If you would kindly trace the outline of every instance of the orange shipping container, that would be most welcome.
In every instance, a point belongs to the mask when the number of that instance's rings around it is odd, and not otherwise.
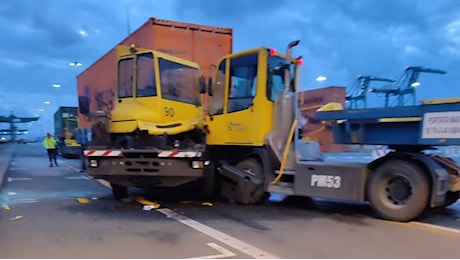
[[[307,139],[318,141],[322,152],[340,152],[344,150],[344,145],[334,144],[333,135],[330,123],[326,123],[324,128],[322,128],[322,122],[316,119],[315,118],[315,111],[320,107],[330,102],[336,102],[345,105],[346,88],[344,87],[331,86],[329,87],[323,88],[300,92],[299,95],[300,108],[302,116],[308,119],[308,124],[303,129],[303,136],[309,138]]]
[[[134,44],[138,47],[164,52],[181,58],[193,61],[199,64],[203,76],[207,79],[211,77],[214,67],[222,57],[232,52],[233,30],[230,28],[222,28],[151,18],[150,19],[117,45],[127,45]],[[100,110],[111,111],[114,106],[116,75],[116,52],[115,45],[112,49],[90,66],[77,77],[78,97],[88,97],[90,104],[90,111]],[[79,112],[79,128],[87,128],[91,127],[91,120]]]

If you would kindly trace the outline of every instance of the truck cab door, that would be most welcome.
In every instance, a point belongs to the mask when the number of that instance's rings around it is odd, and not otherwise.
[[[224,145],[253,145],[254,132],[258,129],[254,126],[255,118],[254,108],[257,89],[258,61],[259,52],[253,52],[235,56],[231,56],[223,60],[219,65],[213,90],[213,96],[211,100],[210,115],[208,122],[209,133],[207,139],[207,144]]]

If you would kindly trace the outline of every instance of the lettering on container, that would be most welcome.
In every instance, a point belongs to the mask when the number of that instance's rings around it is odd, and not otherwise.
[[[312,105],[313,104],[322,104],[324,101],[324,97],[322,96],[311,96],[313,97],[305,98],[304,100],[304,104]]]
[[[460,138],[460,112],[436,112],[434,113],[425,113],[423,119],[422,138],[438,138]]]
[[[341,187],[341,178],[340,176],[328,175],[320,175],[312,174],[311,177],[311,186],[314,187],[334,188],[337,189]]]

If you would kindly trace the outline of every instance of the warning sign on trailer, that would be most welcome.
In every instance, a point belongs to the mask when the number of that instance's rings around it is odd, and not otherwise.
[[[433,113],[425,113],[423,119],[422,138],[426,139],[431,138],[460,138],[460,112],[437,112]]]

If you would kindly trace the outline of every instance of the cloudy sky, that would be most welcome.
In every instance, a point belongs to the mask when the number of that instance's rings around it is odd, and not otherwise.
[[[234,51],[261,46],[265,46],[283,50],[288,42],[300,38],[301,44],[295,50],[295,55],[303,55],[304,63],[301,73],[301,91],[330,85],[351,87],[358,74],[395,78],[401,74],[407,65],[428,67],[449,71],[446,75],[422,74],[419,80],[422,84],[417,90],[417,99],[456,97],[460,96],[459,82],[460,56],[460,4],[457,0],[232,0],[26,0],[1,0],[0,5],[0,115],[8,115],[11,110],[18,116],[42,115],[40,121],[29,127],[32,136],[53,130],[51,119],[58,105],[77,106],[76,76],[124,38],[151,17],[224,27],[234,28]],[[375,104],[382,103],[383,99],[373,95],[370,99]],[[82,63],[82,67],[71,67],[68,63],[74,61]],[[322,74],[328,79],[321,83],[314,80]],[[56,83],[63,85],[57,90],[51,86]],[[47,106],[43,101],[51,101]]]

